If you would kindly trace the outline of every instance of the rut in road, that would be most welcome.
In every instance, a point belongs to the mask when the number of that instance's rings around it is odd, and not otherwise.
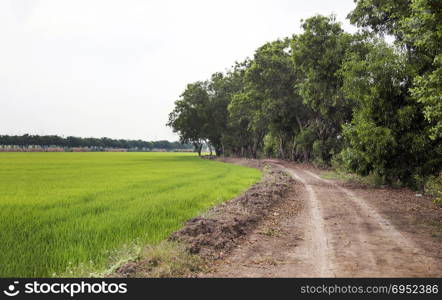
[[[246,243],[235,250],[225,263],[220,266],[211,276],[222,277],[419,277],[442,276],[441,261],[427,254],[396,228],[364,199],[360,198],[352,191],[338,185],[331,181],[323,179],[303,167],[288,163],[277,162],[278,166],[286,170],[298,183],[296,187],[297,193],[291,201],[274,214],[278,215],[263,226],[270,228],[278,227],[281,234],[276,236],[263,235],[259,230],[251,235]],[[303,203],[302,207],[293,204],[294,200]]]

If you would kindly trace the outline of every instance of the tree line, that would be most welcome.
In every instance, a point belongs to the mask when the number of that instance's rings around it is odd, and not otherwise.
[[[302,33],[267,43],[258,48],[252,57],[234,64],[228,71],[215,73],[207,80],[190,83],[176,102],[167,124],[179,135],[181,142],[191,143],[199,150],[205,142],[219,155],[249,157],[271,157],[299,161],[309,161],[321,166],[336,165],[361,175],[375,174],[386,183],[398,182],[415,186],[427,176],[440,173],[442,164],[442,2],[437,0],[356,0],[356,7],[348,16],[350,22],[360,28],[356,34],[346,33],[333,16],[317,15],[302,21]],[[394,45],[385,41],[385,35],[394,36]]]
[[[191,149],[194,147],[189,144],[185,144],[178,142],[171,142],[166,140],[154,141],[133,140],[117,139],[113,139],[105,137],[101,138],[85,138],[70,136],[66,137],[62,137],[55,135],[33,135],[26,134],[22,135],[0,135],[0,145],[9,146],[17,146],[24,147],[22,146],[57,147],[66,147],[70,148],[74,147],[101,148],[113,148],[146,150],[159,149],[171,150],[178,149]]]

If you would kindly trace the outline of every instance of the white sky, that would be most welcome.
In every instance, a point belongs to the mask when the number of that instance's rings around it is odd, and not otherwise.
[[[355,31],[344,18],[355,7],[353,0],[175,0],[147,1],[121,0],[0,0],[0,134],[49,134],[119,138],[153,140],[165,139],[176,140],[177,136],[165,124],[175,101],[188,83],[209,78],[212,73],[225,70],[235,62],[253,55],[254,50],[266,42],[300,32],[300,19],[305,19],[313,15],[334,13],[347,31]]]

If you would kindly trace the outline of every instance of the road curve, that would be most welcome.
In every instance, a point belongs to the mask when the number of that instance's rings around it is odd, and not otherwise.
[[[268,161],[287,171],[296,182],[295,191],[284,205],[277,210],[269,221],[249,236],[248,241],[233,251],[226,261],[221,264],[211,277],[438,277],[442,276],[441,261],[429,255],[378,212],[367,200],[360,197],[352,191],[319,176],[303,166],[279,161]],[[281,234],[270,236],[261,234],[263,230],[268,232],[270,229]]]
[[[320,261],[324,261],[324,269],[317,275],[327,277],[331,276],[340,277],[415,277],[440,276],[440,272],[437,268],[438,263],[426,255],[420,248],[407,238],[363,199],[357,196],[350,190],[342,187],[331,181],[321,178],[309,170],[294,166],[283,166],[294,179],[303,183],[309,193],[310,211],[313,225],[324,229],[316,231],[317,235],[312,237],[316,244],[321,245],[326,241],[326,246],[321,247],[322,253],[318,255]]]

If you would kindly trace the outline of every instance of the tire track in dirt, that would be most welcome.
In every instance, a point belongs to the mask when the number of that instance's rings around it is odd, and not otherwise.
[[[329,257],[329,251],[327,237],[324,226],[323,217],[320,203],[313,188],[304,179],[299,176],[291,169],[286,169],[286,171],[296,180],[302,183],[306,188],[308,195],[308,201],[306,205],[308,207],[307,212],[309,216],[305,225],[306,226],[305,230],[311,229],[309,234],[310,242],[304,246],[311,256],[315,258],[316,262],[314,265],[316,270],[316,276],[321,277],[332,277],[333,274]]]
[[[366,198],[329,180],[323,179],[303,166],[276,160],[271,160],[267,162],[278,166],[292,176],[297,182],[295,189],[297,193],[289,197],[281,207],[259,228],[251,234],[245,243],[233,251],[226,261],[220,263],[210,277],[438,277],[442,276],[442,262],[422,249],[375,209]],[[282,233],[274,236],[261,235],[261,231],[270,229]]]
[[[437,276],[441,274],[436,266],[440,264],[429,257],[416,245],[406,237],[364,200],[351,191],[340,186],[328,180],[323,179],[308,170],[294,167],[295,172],[309,185],[313,187],[317,193],[320,202],[323,207],[323,213],[326,228],[325,232],[329,240],[329,250],[331,247],[334,255],[330,255],[336,276],[341,277],[362,277],[366,276],[375,277],[410,276],[415,277]]]

